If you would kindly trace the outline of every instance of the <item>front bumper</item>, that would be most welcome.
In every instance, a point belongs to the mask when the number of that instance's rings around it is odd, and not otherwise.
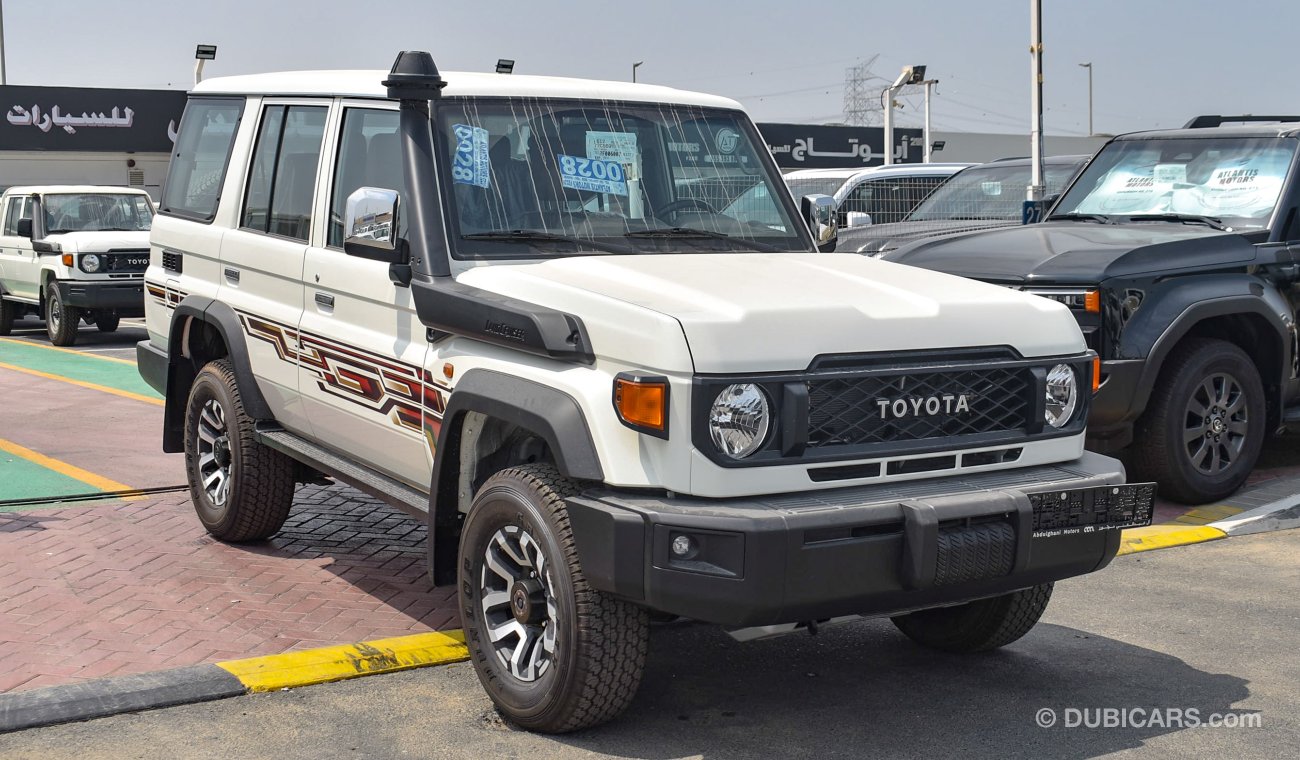
[[[130,318],[144,316],[143,279],[128,282],[120,281],[97,281],[57,280],[53,283],[63,303],[67,306],[91,310],[108,310],[116,312],[118,316]]]
[[[1154,485],[1130,486],[1112,493],[1124,479],[1123,467],[1114,459],[1086,452],[1078,460],[1054,465],[897,483],[739,499],[668,498],[614,490],[590,491],[568,499],[568,512],[584,573],[592,587],[661,611],[728,626],[757,626],[862,614],[882,615],[992,596],[1101,569],[1117,554],[1121,528],[1150,523]],[[670,554],[673,539],[688,535],[696,549],[683,559]],[[1124,504],[1102,505],[1123,496]]]

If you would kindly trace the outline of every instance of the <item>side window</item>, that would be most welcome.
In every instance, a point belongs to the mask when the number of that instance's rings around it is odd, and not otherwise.
[[[398,190],[403,204],[406,200],[400,146],[398,138],[399,113],[395,110],[360,108],[346,108],[344,115],[330,198],[330,217],[328,229],[327,246],[342,248],[344,238],[343,221],[348,196],[358,188],[366,186]],[[399,235],[405,236],[407,228],[405,213],[399,216]]]
[[[215,215],[237,127],[244,105],[243,99],[190,99],[184,112],[162,197],[161,212],[208,221]]]
[[[255,147],[249,177],[241,227],[304,241],[308,240],[311,224],[311,210],[327,111],[324,106],[291,106],[273,105],[266,108]]]
[[[841,211],[853,211],[869,213],[876,224],[900,221],[942,182],[944,178],[932,177],[907,177],[863,182],[853,189],[844,201]]]
[[[31,214],[25,212],[29,198],[22,196],[17,196],[9,199],[7,206],[3,231],[3,235],[10,236],[18,236],[17,224],[20,219]]]

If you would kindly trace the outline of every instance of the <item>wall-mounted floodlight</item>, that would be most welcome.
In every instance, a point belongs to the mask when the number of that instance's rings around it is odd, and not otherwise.
[[[944,149],[946,141],[940,140],[936,140],[932,142],[932,151],[940,151]]]
[[[497,60],[495,71],[499,74],[512,74],[515,63],[515,60],[502,58]]]
[[[217,45],[199,44],[196,48],[195,56],[196,60],[195,68],[194,81],[196,86],[201,82],[204,65],[206,61],[215,59],[217,50]]]

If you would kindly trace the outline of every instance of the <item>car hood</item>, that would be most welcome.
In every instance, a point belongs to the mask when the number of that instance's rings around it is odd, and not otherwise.
[[[149,231],[81,231],[46,235],[45,241],[59,244],[65,252],[79,252],[83,253],[104,252],[117,249],[138,250],[147,250],[149,246]]]
[[[1074,319],[1062,305],[1015,291],[852,254],[755,253],[568,257],[539,263],[484,266],[462,273],[458,279],[465,284],[573,314],[584,320],[596,355],[647,369],[709,373],[804,370],[818,355],[1009,345],[1025,356],[1062,355],[1085,349]]]
[[[931,221],[907,221],[869,225],[864,227],[841,230],[837,247],[840,252],[858,252],[872,254],[893,250],[913,241],[956,233],[983,230],[1017,225],[1018,222],[1007,220],[935,220]]]
[[[1060,221],[996,229],[970,235],[917,242],[884,255],[886,260],[979,279],[1007,283],[1057,282],[1066,283],[1096,283],[1115,276],[1128,276],[1245,263],[1256,257],[1253,243],[1242,234],[1219,231],[1201,226],[1157,222],[1108,225],[1086,222]]]

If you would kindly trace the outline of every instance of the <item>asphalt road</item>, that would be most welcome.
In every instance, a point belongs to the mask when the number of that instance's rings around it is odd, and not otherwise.
[[[627,715],[610,725],[571,736],[547,737],[520,732],[500,722],[467,663],[0,735],[0,758],[279,758],[608,757],[641,758],[868,757],[1093,757],[1115,753],[1155,757],[1288,757],[1300,746],[1300,582],[1300,529],[1121,557],[1103,572],[1060,584],[1044,622],[1021,641],[997,653],[968,657],[935,654],[912,646],[885,621],[866,621],[808,635],[738,645],[711,626],[683,625],[655,629],[647,678]],[[1190,727],[1192,711],[1205,724],[1214,713],[1259,723],[1258,727]],[[1106,720],[1096,709],[1123,710],[1127,726],[1067,727],[1066,722]],[[1045,729],[1036,722],[1042,709],[1054,710],[1056,725]],[[1174,725],[1169,708],[1183,711],[1183,726]],[[1165,721],[1151,726],[1156,709]]]
[[[112,333],[102,333],[92,326],[82,324],[78,332],[77,342],[71,348],[82,352],[134,361],[136,356],[135,346],[137,342],[149,338],[142,318],[121,320],[118,330]],[[14,322],[11,337],[46,346],[50,345],[44,322],[32,316]]]

